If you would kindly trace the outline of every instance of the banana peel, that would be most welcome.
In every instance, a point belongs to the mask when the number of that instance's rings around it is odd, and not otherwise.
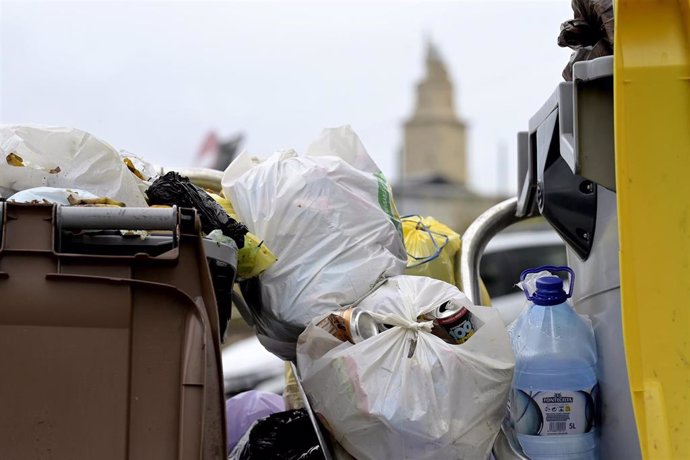
[[[28,165],[24,163],[23,158],[16,153],[12,152],[6,156],[6,163],[11,166],[16,167],[24,167]],[[61,171],[61,167],[57,166],[47,171],[50,174],[59,174]],[[43,168],[38,168],[41,169]]]
[[[147,180],[143,175],[134,165],[130,158],[124,158],[123,160],[128,169],[137,177],[142,180],[145,181]]]
[[[70,205],[88,206],[101,207],[126,207],[125,203],[105,197],[96,198],[90,199],[76,199],[73,195],[69,195],[67,199]]]
[[[23,167],[24,165],[23,159],[18,155],[14,153],[11,153],[6,156],[6,161],[10,166],[19,167]]]

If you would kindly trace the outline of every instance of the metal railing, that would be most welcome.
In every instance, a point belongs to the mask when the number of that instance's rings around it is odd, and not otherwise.
[[[460,260],[460,264],[456,269],[456,278],[461,280],[464,292],[474,304],[481,305],[480,291],[479,268],[480,261],[487,244],[495,235],[509,226],[524,219],[516,216],[517,198],[510,198],[490,208],[478,217],[463,234]]]
[[[510,198],[490,208],[478,217],[463,234],[460,261],[456,275],[462,282],[463,289],[472,302],[478,305],[481,304],[480,277],[480,263],[484,250],[491,239],[498,233],[513,224],[525,219],[516,216],[517,206],[517,198]],[[521,452],[516,439],[512,439],[503,426],[497,436],[492,451],[495,460],[528,460]]]

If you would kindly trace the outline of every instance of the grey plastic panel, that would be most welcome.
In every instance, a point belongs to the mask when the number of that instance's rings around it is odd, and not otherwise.
[[[218,243],[207,238],[202,239],[205,253],[207,258],[211,258],[222,262],[233,267],[233,269],[236,269],[237,263],[237,247],[234,242],[224,243]]]
[[[573,86],[572,82],[560,83],[557,89],[558,96],[559,128],[560,153],[570,168],[574,173],[578,173],[578,162],[576,154],[573,113]]]
[[[545,119],[543,123],[536,129],[536,148],[537,146],[536,159],[537,183],[543,183],[544,179],[544,174],[546,167],[547,158],[551,150],[550,148],[554,130],[558,121],[558,114],[557,110],[553,110]]]
[[[613,120],[613,55],[588,61],[575,63],[573,67],[573,128],[575,161],[571,168],[575,173],[587,178],[615,192],[615,154]]]
[[[600,458],[607,459],[622,458],[628,460],[636,460],[641,458],[637,432],[629,387],[622,332],[620,289],[616,194],[599,186],[597,192],[597,220],[593,246],[588,259],[582,262],[568,247],[568,264],[576,272],[577,280],[573,297],[573,305],[579,313],[588,315],[592,322],[597,342],[599,383],[604,402],[602,413],[601,449]]]
[[[559,96],[559,92],[558,87],[550,96],[535,114],[530,118],[528,126],[530,134],[535,132],[537,129],[546,119],[553,111],[558,109]]]
[[[613,56],[606,56],[587,61],[576,62],[573,67],[573,80],[587,81],[607,77],[613,77],[613,64],[614,60]]]
[[[536,207],[536,188],[537,186],[536,179],[535,153],[529,147],[529,132],[519,132],[517,136],[518,168],[517,182],[518,186],[517,193],[517,205],[516,216],[521,217],[532,216],[538,214]]]
[[[556,110],[558,114],[560,154],[574,173],[615,191],[615,153],[613,131],[613,56],[608,56],[588,61],[575,63],[573,67],[573,82],[562,82],[529,121],[529,147],[533,147],[535,141],[534,134],[539,126]],[[519,183],[524,179],[520,176]]]

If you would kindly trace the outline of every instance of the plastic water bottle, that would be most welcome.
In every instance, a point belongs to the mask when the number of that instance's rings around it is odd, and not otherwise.
[[[596,371],[597,360],[595,339],[591,323],[577,314],[566,301],[572,294],[574,274],[570,268],[549,266],[525,271],[521,276],[523,282],[527,274],[546,270],[551,272],[568,271],[571,276],[569,293],[564,292],[562,280],[556,276],[547,276],[536,279],[536,291],[531,295],[526,291],[530,303],[516,320],[510,331],[513,350],[516,356],[516,364],[510,400],[510,422],[525,454],[533,460],[576,459],[598,459],[598,389]]]

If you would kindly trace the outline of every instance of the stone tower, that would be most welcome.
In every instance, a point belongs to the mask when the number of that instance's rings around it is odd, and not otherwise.
[[[498,201],[499,197],[486,197],[475,194],[467,186],[466,151],[466,127],[456,114],[454,108],[453,87],[444,64],[436,48],[429,42],[427,50],[425,78],[416,85],[417,100],[413,115],[404,125],[404,145],[401,161],[402,175],[393,190],[400,215],[410,214],[431,215],[460,233],[480,214]]]
[[[453,87],[444,63],[436,47],[429,40],[427,49],[426,64],[426,76],[417,86],[416,106],[413,115],[404,125],[405,134],[402,164],[402,179],[432,179],[462,185],[466,183],[466,132],[465,125],[457,116],[454,109]]]

